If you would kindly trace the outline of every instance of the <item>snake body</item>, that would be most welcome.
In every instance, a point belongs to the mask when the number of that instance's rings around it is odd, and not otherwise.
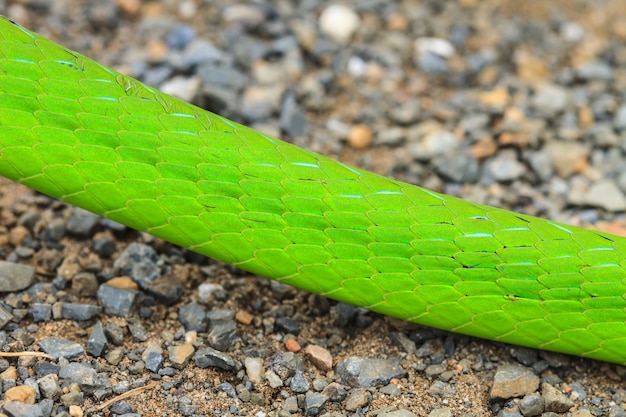
[[[357,169],[265,135],[167,95],[60,46],[1,17],[0,22],[0,174],[43,193],[240,268],[330,298],[417,323],[493,340],[626,364],[625,239],[465,201]]]

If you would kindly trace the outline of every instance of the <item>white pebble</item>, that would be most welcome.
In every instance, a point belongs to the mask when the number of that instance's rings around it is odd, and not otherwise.
[[[264,374],[263,369],[263,360],[259,358],[247,357],[244,360],[244,365],[246,369],[246,373],[248,377],[252,383],[257,384],[261,383]]]
[[[321,31],[328,37],[338,43],[347,43],[355,32],[360,24],[360,19],[356,12],[347,6],[340,4],[333,4],[324,9],[319,18],[319,26]]]
[[[429,53],[439,56],[443,58],[448,58],[455,53],[455,49],[453,45],[448,41],[444,39],[431,37],[422,37],[415,40],[415,49],[418,55]]]
[[[198,286],[198,296],[200,301],[204,303],[208,302],[212,295],[217,291],[222,291],[223,287],[218,284],[208,283],[204,283]]]

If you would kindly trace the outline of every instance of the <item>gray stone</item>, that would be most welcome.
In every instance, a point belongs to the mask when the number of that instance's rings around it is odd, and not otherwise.
[[[233,385],[227,382],[226,382],[219,384],[219,390],[227,394],[227,396],[234,399],[237,398],[237,393]]]
[[[428,365],[424,371],[425,375],[431,378],[441,374],[447,370],[447,365],[443,364],[431,364],[433,365]]]
[[[498,367],[490,393],[491,400],[509,399],[516,397],[520,397],[535,392],[539,386],[539,377],[534,373],[532,369],[519,365],[509,364],[505,364]]]
[[[367,406],[371,402],[372,396],[370,392],[364,389],[354,389],[350,391],[350,392],[345,402],[345,406],[346,410],[351,411],[357,411],[357,410]]]
[[[268,383],[270,387],[275,389],[283,386],[283,382],[280,378],[274,371],[270,369],[270,370],[266,371],[264,376]]]
[[[348,393],[344,386],[336,382],[332,382],[321,392],[327,396],[328,396],[329,400],[333,402],[341,402],[347,397]]]
[[[211,89],[218,87],[223,87],[230,91],[237,92],[242,90],[249,84],[248,77],[235,68],[230,66],[220,64],[208,63],[209,64],[200,65],[196,72],[202,79],[204,85]]]
[[[112,392],[111,388],[111,384],[108,378],[108,374],[104,372],[100,373],[90,366],[80,363],[71,363],[60,368],[59,377],[64,380],[65,383],[75,383],[87,394],[93,394],[97,392]]]
[[[163,351],[159,345],[153,342],[149,342],[146,348],[142,354],[142,359],[145,363],[146,369],[154,373],[158,372],[164,360]]]
[[[40,391],[44,398],[55,400],[61,396],[63,392],[58,382],[57,378],[53,375],[49,374],[37,380],[37,383]]]
[[[56,219],[46,226],[41,235],[43,240],[49,242],[58,242],[65,236],[67,231],[66,224],[65,220],[61,219]]]
[[[283,381],[292,376],[298,371],[304,371],[304,362],[301,357],[292,352],[287,352],[283,353],[278,353],[272,357],[272,361],[270,367]]]
[[[328,400],[327,396],[323,394],[309,391],[305,395],[305,416],[317,416],[323,411]]]
[[[110,406],[109,410],[112,414],[117,415],[125,415],[129,413],[132,413],[133,409],[131,405],[128,402],[124,401],[116,401]]]
[[[208,41],[204,39],[196,38],[191,41],[185,48],[180,58],[180,61],[175,63],[177,68],[184,72],[189,72],[194,67],[196,67],[217,62],[224,53]]]
[[[67,231],[76,236],[85,238],[91,236],[99,221],[100,217],[97,215],[80,208],[74,206],[71,216],[67,223]]]
[[[622,104],[616,112],[613,121],[615,128],[619,129],[620,130],[626,130],[626,104]]]
[[[575,401],[583,401],[587,399],[587,394],[584,388],[582,387],[577,383],[570,383],[569,386],[571,390],[571,394],[570,394],[569,398]]]
[[[10,417],[44,417],[41,407],[37,404],[27,404],[22,402],[14,401],[9,401],[3,404],[3,411]]]
[[[52,305],[45,303],[32,303],[29,307],[29,312],[32,317],[34,322],[38,322],[50,320],[52,316]]]
[[[275,331],[285,333],[292,334],[298,336],[301,330],[299,325],[293,318],[289,317],[283,317],[285,316],[276,318],[275,325]]]
[[[424,122],[417,126],[408,130],[407,135],[408,144],[407,149],[412,158],[418,161],[428,161],[435,157],[451,153],[458,147],[459,142],[453,133],[434,123],[430,122]]]
[[[103,327],[102,322],[98,321],[92,330],[92,331],[87,342],[87,348],[86,346],[87,353],[95,357],[99,357],[103,355],[109,348],[107,339],[106,338]]]
[[[46,399],[44,398],[39,401],[37,405],[41,408],[44,417],[48,417],[52,415],[53,405],[54,407],[54,401],[51,399]]]
[[[18,218],[17,225],[23,226],[32,231],[37,223],[41,220],[41,215],[34,211],[27,211]]]
[[[32,266],[13,263],[4,261],[0,261],[0,293],[5,292],[16,292],[27,288],[34,283],[35,274],[35,270]]]
[[[531,102],[534,108],[543,116],[552,117],[565,110],[569,102],[570,98],[568,90],[560,86],[549,84],[544,84],[537,87]]]
[[[284,85],[271,85],[269,86],[253,86],[247,87],[241,97],[240,110],[244,118],[250,122],[259,122],[264,120],[270,116],[275,110],[279,108],[280,102],[284,89]]]
[[[195,302],[191,302],[181,307],[178,312],[179,316],[179,320],[185,327],[189,331],[195,331],[204,332],[207,330],[207,326],[206,313],[203,307],[199,304]]]
[[[84,401],[84,394],[81,392],[70,392],[65,394],[64,394],[60,397],[61,401],[66,407],[75,406],[79,406],[83,405]]]
[[[131,243],[115,261],[113,266],[116,274],[120,276],[128,276],[140,285],[141,288],[146,288],[150,283],[154,281],[160,276],[159,257],[153,248],[147,245],[138,243]]]
[[[180,414],[181,415],[186,416],[190,416],[195,414],[196,410],[197,409],[195,405],[193,405],[191,399],[187,397],[183,396],[179,398],[178,403],[178,410]]]
[[[142,322],[138,321],[134,323],[129,323],[128,326],[127,326],[131,334],[131,335],[135,341],[143,342],[147,340],[148,339],[148,335],[145,329],[141,323]]]
[[[452,154],[442,158],[436,163],[435,168],[438,174],[447,179],[453,182],[460,183],[471,183],[475,182],[479,179],[480,167],[476,158],[469,153],[461,152],[454,152]]]
[[[534,417],[540,415],[544,410],[544,400],[539,394],[533,393],[525,396],[519,403],[519,409],[522,415],[526,417]]]
[[[120,363],[124,356],[124,354],[123,350],[119,348],[115,348],[106,354],[106,361],[112,365],[116,366]]]
[[[107,323],[104,329],[105,334],[107,338],[113,345],[118,346],[122,346],[124,343],[124,333],[123,328],[113,323]]]
[[[26,247],[22,246],[17,246],[19,247],[16,247],[14,252],[19,258],[24,259],[28,259],[30,258],[34,255],[35,251],[31,248]]]
[[[312,383],[313,390],[317,392],[321,392],[325,389],[329,382],[324,379],[320,378],[315,378]]]
[[[137,301],[140,293],[136,290],[124,288],[117,288],[103,283],[97,291],[98,301],[103,308],[106,314],[123,317],[127,317]]]
[[[204,347],[206,348],[200,349],[196,352],[194,360],[196,365],[201,368],[205,368],[214,367],[229,371],[238,369],[240,366],[231,356],[210,347]]]
[[[157,279],[146,286],[145,289],[148,293],[164,304],[168,306],[172,305],[179,301],[183,292],[183,286],[179,279],[175,277],[163,277]]]
[[[613,78],[614,72],[610,65],[603,61],[599,60],[594,60],[585,63],[577,68],[576,69],[576,75],[580,78],[586,81],[596,80],[597,81],[611,81]]]
[[[530,166],[533,171],[538,177],[542,182],[546,182],[552,177],[553,173],[553,169],[550,157],[547,153],[542,151],[543,152],[533,152],[528,154],[526,158]]]
[[[348,357],[339,363],[336,367],[336,371],[341,378],[343,383],[352,387],[359,388],[359,387],[366,388],[384,385],[388,384],[392,378],[399,378],[407,374],[402,368],[399,359],[374,359],[359,357]]]
[[[296,101],[293,94],[288,94],[282,103],[280,115],[280,129],[290,138],[296,138],[304,136],[307,130],[308,126],[307,118]]]
[[[519,411],[515,410],[510,410],[504,409],[499,411],[496,417],[522,417],[522,416]],[[543,416],[546,417],[548,416]]]
[[[589,205],[602,208],[608,211],[622,211],[626,210],[626,198],[615,182],[610,179],[602,179],[593,183],[592,183],[584,197],[584,201]]]
[[[564,413],[574,406],[574,402],[550,384],[544,382],[541,386],[542,397],[545,403],[545,410],[549,412],[560,413]]]
[[[538,361],[538,351],[535,349],[528,348],[517,346],[513,346],[515,347],[511,347],[510,353],[512,357],[519,361],[522,365],[527,366],[531,366]]]
[[[526,168],[522,163],[518,161],[516,154],[514,151],[505,150],[500,152],[494,157],[488,160],[485,165],[485,171],[497,182],[507,182],[512,181],[522,176],[526,172]]]
[[[310,385],[303,371],[297,370],[293,376],[290,382],[290,386],[291,390],[297,393],[305,393],[310,390]]]
[[[97,315],[101,313],[102,307],[94,305],[88,304],[63,303],[62,306],[61,312],[63,319],[82,321],[90,320]]]
[[[389,115],[392,120],[398,124],[406,126],[410,125],[418,121],[421,111],[421,104],[419,100],[415,99],[407,100],[407,101],[396,107],[392,107]]]
[[[81,272],[74,275],[72,279],[72,292],[76,295],[80,297],[93,297],[97,295],[97,291],[99,286],[98,281],[95,274],[87,272]]]
[[[400,395],[401,395],[402,391],[401,390],[396,384],[391,383],[387,385],[381,388],[380,388],[379,392],[380,392],[391,397],[396,397]]]
[[[209,332],[207,338],[207,342],[213,347],[221,351],[229,351],[240,339],[236,332],[237,325],[234,319],[231,318],[215,320],[210,318],[212,312],[206,315],[209,320]]]
[[[1,305],[0,306],[0,329],[4,328],[13,318],[13,315],[8,311]],[[0,343],[0,347],[2,347],[1,345]]]
[[[115,241],[107,237],[101,237],[103,238],[93,239],[93,249],[100,257],[108,259],[114,254],[116,250],[116,246]]]
[[[43,351],[57,359],[61,358],[70,359],[76,358],[84,354],[84,349],[80,344],[56,337],[51,337],[38,342]]]
[[[289,396],[283,401],[283,405],[282,410],[286,411],[290,414],[294,414],[298,413],[299,409],[297,397],[295,396]]]

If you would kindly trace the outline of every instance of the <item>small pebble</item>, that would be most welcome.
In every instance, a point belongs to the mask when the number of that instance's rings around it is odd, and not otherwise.
[[[393,378],[402,377],[405,373],[397,359],[380,359],[357,357],[349,357],[339,362],[335,370],[341,378],[344,384],[357,388],[368,388],[387,384]]]
[[[319,26],[321,31],[328,37],[336,42],[343,44],[348,42],[358,28],[361,20],[354,10],[347,6],[342,4],[332,4],[324,9],[320,15],[319,20]]]
[[[12,263],[4,261],[0,261],[0,293],[7,292],[15,292],[27,288],[34,283],[35,275],[35,269],[31,266]]]
[[[196,365],[201,368],[216,367],[227,371],[237,369],[239,366],[231,356],[209,347],[208,347],[197,350],[194,360]]]
[[[257,384],[261,383],[264,375],[263,365],[263,361],[261,358],[247,357],[244,360],[244,366],[246,370],[246,374],[252,383]]]
[[[23,403],[30,404],[34,404],[36,399],[36,393],[34,388],[28,385],[23,385],[9,388],[4,394],[4,399],[7,401],[17,401]]]
[[[568,412],[567,411],[574,406],[574,402],[573,402],[562,393],[550,384],[544,382],[541,386],[542,397],[544,401],[545,405],[545,410],[549,412],[560,413]]]
[[[183,369],[187,364],[193,355],[194,353],[194,348],[192,344],[186,343],[185,344],[176,346],[172,346],[168,347],[168,355],[173,367],[179,369]]]
[[[42,349],[42,350],[56,359],[62,358],[71,359],[76,358],[84,354],[84,349],[80,344],[56,337],[52,337],[39,341],[38,344]]]
[[[364,389],[352,389],[349,394],[345,401],[345,406],[346,410],[351,411],[355,411],[362,408],[366,406],[371,402],[372,396],[370,392]]]
[[[332,369],[333,359],[331,353],[326,349],[320,346],[311,344],[305,348],[305,353],[311,362],[319,369],[323,371],[328,371]]]
[[[239,310],[235,315],[235,319],[240,323],[246,325],[251,325],[254,318],[254,316],[253,315],[243,310]]]
[[[298,352],[302,349],[301,346],[296,339],[288,339],[285,343],[285,347],[288,351],[296,353]]]
[[[368,148],[372,142],[372,132],[370,128],[366,125],[356,125],[351,128],[348,137],[348,143],[354,148],[359,150]]]
[[[532,369],[518,365],[504,364],[498,367],[490,393],[490,397],[494,400],[501,399],[506,399],[523,396],[532,393],[538,389],[539,385],[539,379]]]
[[[104,328],[102,322],[98,321],[94,326],[91,332],[88,340],[86,349],[87,353],[95,357],[99,357],[103,355],[109,348],[107,339],[105,335]]]

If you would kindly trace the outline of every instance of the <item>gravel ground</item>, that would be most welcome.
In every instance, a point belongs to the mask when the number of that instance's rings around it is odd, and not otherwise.
[[[227,1],[169,1],[0,0],[0,11],[13,20],[116,69],[197,104],[281,138],[360,167],[474,201],[622,234],[625,227],[626,153],[626,6],[622,0],[555,0],[550,2],[505,0],[414,1],[357,0],[336,5],[315,0],[232,4]],[[626,415],[626,367],[515,347],[408,325],[259,278],[78,210],[6,181],[0,181],[0,300],[0,416],[197,416],[412,416],[589,417]]]

